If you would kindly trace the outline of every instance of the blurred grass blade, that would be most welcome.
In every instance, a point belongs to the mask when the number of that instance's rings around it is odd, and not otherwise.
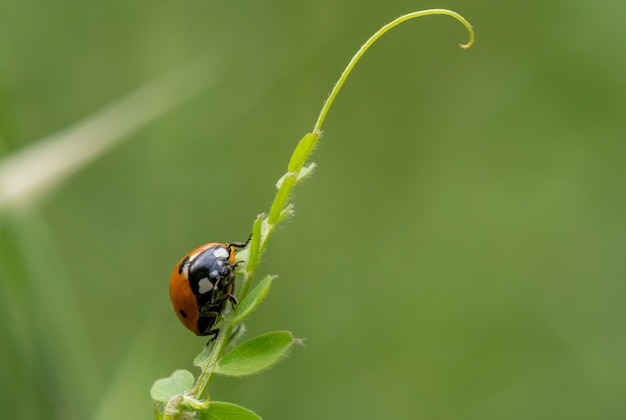
[[[52,408],[62,407],[66,418],[81,418],[88,405],[95,400],[101,381],[99,368],[89,338],[88,329],[79,313],[79,300],[60,257],[57,253],[58,244],[52,239],[45,222],[35,210],[21,213],[9,213],[0,217],[0,290],[3,319],[9,319],[8,341],[4,347],[17,356],[12,362],[16,371],[20,373],[18,382],[13,385],[28,390],[30,395],[53,401]],[[48,389],[54,389],[56,393],[50,393]]]
[[[61,132],[49,136],[34,142],[29,146],[0,160],[0,210],[6,207],[17,207],[27,204],[49,192],[65,179],[124,140],[132,134],[174,107],[217,81],[215,71],[211,71],[204,58],[180,68],[168,75],[140,88]]]
[[[163,352],[154,350],[168,346],[163,346],[162,326],[159,317],[160,312],[156,305],[154,310],[147,312],[146,322],[142,327],[137,329],[137,333],[129,343],[124,354],[116,364],[114,368],[110,373],[108,384],[100,390],[97,407],[88,419],[93,420],[130,419],[149,418],[148,411],[149,396],[147,391],[151,389],[154,381],[152,376],[156,366],[162,365]]]

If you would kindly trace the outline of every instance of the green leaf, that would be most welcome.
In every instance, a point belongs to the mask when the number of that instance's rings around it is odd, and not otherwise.
[[[156,380],[151,389],[150,394],[153,400],[160,402],[166,403],[174,396],[179,395],[192,388],[194,384],[194,378],[191,372],[184,370],[177,370],[169,377]]]
[[[212,347],[210,346],[205,346],[201,352],[195,357],[193,361],[193,365],[197,367],[202,367],[210,356],[212,351]]]
[[[272,283],[276,276],[268,275],[262,280],[257,285],[236,307],[230,320],[231,325],[237,324],[247,317],[252,311],[256,309],[268,292]]]
[[[279,180],[279,187],[272,204],[269,212],[267,221],[269,225],[275,225],[287,201],[295,183],[296,177],[293,173],[288,173]]]
[[[288,204],[288,205],[284,207],[279,216],[276,222],[276,224],[278,224],[282,222],[286,217],[293,215],[293,204]]]
[[[298,172],[303,166],[316,144],[319,138],[319,133],[307,133],[300,141],[296,147],[290,159],[288,166],[288,172]]]
[[[299,172],[297,178],[296,183],[298,183],[312,174],[314,169],[316,168],[316,164],[313,162],[308,165],[303,167]]]
[[[253,272],[259,264],[259,252],[261,240],[262,240],[261,235],[262,234],[261,229],[262,223],[265,217],[265,214],[259,214],[255,220],[252,231],[252,235],[250,239],[250,245],[248,248],[249,252],[247,265],[246,266],[246,270],[249,272]]]
[[[288,172],[284,174],[278,180],[275,185],[277,189],[280,189],[285,181],[288,177],[294,177],[294,174],[289,172]]]
[[[289,331],[279,331],[265,334],[243,343],[232,350],[221,358],[217,363],[216,372],[223,375],[237,377],[249,375],[257,373],[272,366],[282,359],[296,340]]]
[[[243,407],[231,403],[219,402],[211,402],[208,408],[196,412],[196,418],[199,420],[263,420],[256,413]]]

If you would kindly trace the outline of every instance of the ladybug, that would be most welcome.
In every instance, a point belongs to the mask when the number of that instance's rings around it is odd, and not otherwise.
[[[195,249],[189,253],[175,266],[170,279],[170,297],[176,314],[181,322],[190,330],[199,336],[217,336],[219,329],[215,328],[229,300],[235,306],[237,300],[233,294],[235,283],[235,275],[234,271],[238,264],[235,260],[236,249],[245,247],[247,243],[207,243]]]

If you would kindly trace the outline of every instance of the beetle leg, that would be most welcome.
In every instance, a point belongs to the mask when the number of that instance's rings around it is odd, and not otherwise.
[[[229,293],[227,297],[229,301],[230,301],[233,306],[234,307],[237,303],[238,305],[238,299],[233,295]]]
[[[206,346],[208,347],[212,342],[216,340],[220,330],[219,328],[216,328],[211,330],[204,335],[207,336],[212,336],[207,342]]]
[[[252,235],[252,233],[247,240],[245,241],[247,242],[237,242],[229,243],[228,246],[229,247],[243,248],[247,246],[250,242]]]

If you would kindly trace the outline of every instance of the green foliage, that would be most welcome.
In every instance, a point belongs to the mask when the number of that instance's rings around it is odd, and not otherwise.
[[[311,133],[307,133],[300,141],[297,146],[293,153],[288,165],[288,172],[293,173],[298,173],[312,152],[317,142],[319,136],[315,134]]]
[[[290,332],[284,331],[280,332],[273,332],[262,335],[239,345],[222,357],[217,364],[216,372],[223,375],[237,377],[255,374],[272,366],[281,360],[287,353],[291,347],[296,341]]]
[[[245,320],[247,332],[224,350],[267,331],[286,329],[308,341],[270,372],[237,380],[218,376],[209,387],[212,401],[233,401],[270,419],[327,420],[357,419],[528,420],[626,419],[625,306],[626,176],[624,131],[626,54],[622,54],[626,2],[613,2],[602,8],[590,1],[463,2],[453,4],[482,32],[475,50],[459,52],[454,42],[465,41],[463,28],[447,16],[431,17],[380,38],[354,70],[324,123],[324,133],[312,159],[320,165],[290,200],[297,218],[287,217],[266,252],[250,290],[268,273],[280,274],[263,303]],[[274,183],[286,170],[290,151],[310,126],[338,73],[372,28],[413,8],[407,2],[293,1],[235,2],[130,2],[22,1],[3,1],[0,34],[0,282],[0,400],[3,419],[83,420],[144,419],[151,416],[150,389],[155,380],[183,367],[198,377],[200,371],[189,363],[207,341],[183,329],[169,306],[166,282],[179,253],[207,240],[224,242],[248,238],[255,215],[269,209]],[[117,113],[123,120],[97,119],[163,76],[200,60],[207,65],[191,76],[184,73],[163,98],[151,98]],[[200,87],[208,81],[211,87],[130,130],[117,124],[179,98],[185,87]],[[66,148],[46,150],[35,163],[22,160],[46,140],[72,137]],[[45,182],[20,199],[14,192],[34,179]],[[87,150],[100,152],[86,164],[65,169]],[[125,137],[94,150],[94,139],[121,134]],[[63,168],[63,180],[46,170]],[[24,171],[10,171],[20,159]]]
[[[151,398],[157,402],[163,403],[167,403],[170,399],[191,389],[194,383],[194,378],[192,373],[186,370],[177,370],[167,378],[163,378],[155,381],[150,391]]]
[[[231,403],[219,402],[212,402],[206,409],[197,411],[197,415],[196,418],[202,420],[260,420],[261,418],[252,411],[237,405]]]
[[[471,37],[467,44],[459,44],[463,48],[468,48],[473,43],[474,33],[468,22],[455,12],[443,9],[431,9],[407,14],[387,24],[370,37],[354,56],[340,77],[323,106],[313,131],[302,138],[294,150],[287,166],[287,171],[276,184],[277,191],[267,215],[259,215],[253,224],[251,238],[247,249],[238,254],[237,259],[243,265],[243,282],[239,295],[241,302],[235,312],[225,315],[223,324],[215,340],[196,357],[193,363],[203,370],[192,388],[189,372],[181,371],[167,379],[161,379],[153,386],[152,397],[159,403],[164,402],[164,418],[183,419],[190,411],[203,418],[225,419],[246,418],[258,418],[254,414],[237,406],[212,403],[209,399],[203,400],[209,383],[215,374],[237,377],[255,374],[276,364],[285,356],[296,341],[291,333],[285,331],[268,333],[245,342],[224,355],[222,354],[227,345],[236,337],[241,321],[257,308],[270,289],[273,277],[267,276],[248,294],[249,287],[276,226],[292,213],[292,205],[287,203],[296,184],[310,175],[315,167],[313,163],[305,166],[319,139],[324,119],[341,87],[358,61],[372,44],[385,33],[403,22],[418,17],[438,14],[451,16],[463,24]],[[157,412],[156,417],[160,419],[161,413]]]
[[[194,382],[193,375],[189,372],[185,370],[177,370],[170,377],[157,380],[154,384],[151,390],[151,398],[156,401],[155,408],[155,418],[158,420],[162,419],[189,418],[213,420],[254,420],[261,418],[250,410],[242,407],[235,404],[222,402],[199,402],[187,397],[182,394],[192,388]],[[176,409],[169,408],[164,409],[164,406],[169,402],[176,402]]]
[[[257,308],[269,291],[276,276],[268,275],[256,285],[252,291],[240,302],[238,304],[229,320],[230,324],[234,325],[241,322]]]

